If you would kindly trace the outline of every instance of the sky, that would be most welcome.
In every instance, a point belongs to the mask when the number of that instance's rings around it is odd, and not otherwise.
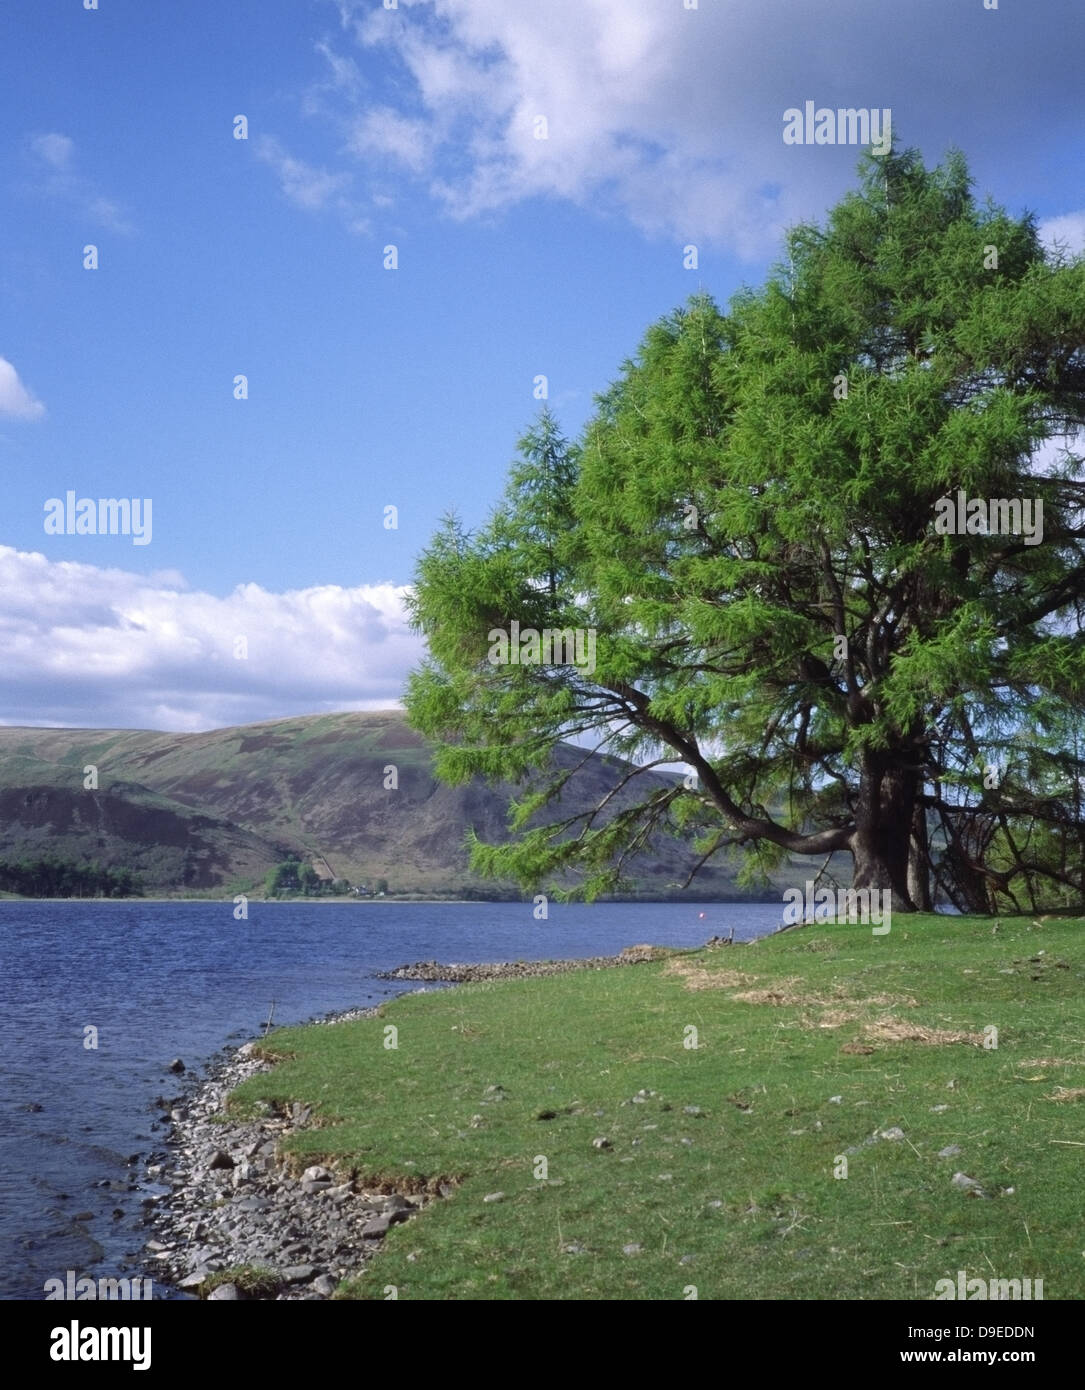
[[[821,217],[855,181],[856,147],[784,143],[784,111],[805,105],[891,110],[895,137],[935,162],[953,145],[965,151],[980,195],[1038,216],[1044,235],[1079,251],[1085,243],[1085,6],[1074,0],[726,0],[189,0],[37,0],[5,7],[0,23],[0,462],[0,723],[189,731],[298,714],[394,707],[424,650],[402,607],[417,556],[449,509],[477,526],[500,496],[518,439],[540,408],[538,376],[567,435],[575,437],[652,322],[705,289],[721,304],[771,271],[788,225]],[[137,500],[135,534],[67,533],[71,501],[109,499]]]

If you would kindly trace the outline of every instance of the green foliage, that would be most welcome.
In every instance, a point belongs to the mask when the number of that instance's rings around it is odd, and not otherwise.
[[[725,314],[704,294],[651,327],[574,447],[566,444],[548,412],[525,438],[503,502],[476,535],[450,516],[418,563],[411,616],[428,639],[430,659],[410,680],[406,705],[414,726],[439,741],[438,774],[453,783],[478,775],[526,783],[509,844],[473,846],[476,870],[587,897],[619,886],[625,867],[663,828],[697,836],[706,857],[740,845],[757,873],[789,854],[852,853],[856,885],[890,889],[897,912],[930,905],[931,884],[963,910],[988,911],[1057,883],[1057,896],[1085,900],[1080,850],[1084,762],[1068,738],[1085,707],[1085,488],[1079,451],[1039,457],[1042,445],[1085,427],[1085,261],[1045,255],[1033,219],[975,203],[961,155],[930,171],[913,150],[862,162],[859,182],[820,226],[799,226],[787,236],[787,257],[761,289],[739,293]],[[631,760],[639,769],[682,762],[696,778],[634,796],[636,781],[580,816],[556,815],[553,802],[574,772],[553,762],[556,744],[571,738]],[[938,533],[935,503],[960,489],[970,498],[1038,499],[1043,505],[1043,544],[1026,545],[1021,535]],[[492,664],[489,633],[516,623],[536,629],[582,628],[598,635],[594,673],[568,665]],[[984,785],[983,767],[998,766],[999,785]]]
[[[38,898],[88,897],[97,898],[118,898],[142,895],[143,887],[139,877],[126,868],[113,869],[96,863],[78,863],[50,857],[41,857],[34,859],[23,858],[17,861],[0,861],[0,890]]]

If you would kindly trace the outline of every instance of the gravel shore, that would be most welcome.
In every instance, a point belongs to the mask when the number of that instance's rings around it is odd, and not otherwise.
[[[407,1220],[436,1194],[381,1191],[359,1187],[352,1174],[314,1165],[299,1172],[279,1155],[280,1140],[311,1123],[311,1108],[300,1103],[253,1120],[221,1122],[227,1095],[243,1081],[272,1065],[259,1057],[252,1042],[213,1062],[205,1079],[189,1081],[184,1093],[169,1103],[172,1126],[167,1152],[152,1154],[146,1178],[164,1190],[150,1214],[153,1237],[145,1246],[148,1269],[155,1281],[190,1295],[218,1300],[243,1299],[313,1300],[330,1298],[340,1280],[363,1269],[391,1225]],[[240,1266],[258,1267],[267,1275],[258,1290],[248,1287],[244,1277],[225,1281],[221,1272]],[[374,1015],[377,1009],[359,1009],[315,1021],[325,1024]]]

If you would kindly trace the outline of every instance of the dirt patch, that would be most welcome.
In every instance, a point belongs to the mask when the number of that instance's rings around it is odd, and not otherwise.
[[[875,1048],[860,1043],[852,1042],[844,1045],[840,1048],[841,1053],[852,1055],[870,1055],[875,1052]]]

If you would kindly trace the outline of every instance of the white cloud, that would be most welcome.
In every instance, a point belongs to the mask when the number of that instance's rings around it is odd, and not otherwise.
[[[353,123],[348,140],[348,148],[354,153],[362,155],[385,155],[403,164],[416,173],[423,172],[429,161],[431,139],[428,125],[424,121],[408,119],[385,106],[367,112]]]
[[[401,0],[392,12],[372,0],[334,0],[343,30],[367,57],[362,70],[385,77],[379,101],[347,148],[363,160],[394,155],[459,219],[482,216],[534,197],[559,198],[628,218],[650,234],[725,243],[753,260],[776,252],[784,225],[821,214],[853,181],[858,149],[784,146],[783,112],[812,98],[818,105],[890,108],[897,135],[937,160],[951,144],[1004,163],[1008,130],[1022,154],[1049,138],[1052,120],[1069,124],[1071,112],[1036,96],[1036,72],[1048,72],[1047,92],[1070,89],[1074,71],[1057,23],[1072,16],[1075,0],[1053,0],[1048,24],[1010,38],[979,5],[948,10],[943,0],[871,8],[867,0],[837,0],[831,16],[804,0],[705,0],[689,11],[677,0],[548,0],[542,5],[503,0]],[[998,72],[1001,121],[995,131],[989,119],[991,70]],[[534,120],[546,116],[549,138],[535,139]],[[338,121],[357,120],[356,95]]]
[[[278,175],[283,193],[294,204],[308,210],[321,210],[333,199],[340,201],[340,196],[352,181],[349,173],[331,173],[316,168],[289,154],[273,136],[263,136],[256,144],[257,157],[272,167]]]
[[[70,166],[74,152],[74,143],[71,138],[59,133],[47,133],[34,138],[31,143],[32,150],[46,163],[55,169],[62,170]]]
[[[1072,256],[1085,252],[1085,209],[1046,220],[1040,223],[1038,229],[1041,240],[1050,247],[1060,243],[1067,247]]]
[[[0,723],[15,724],[203,729],[302,713],[398,706],[406,674],[423,656],[422,639],[410,631],[403,606],[404,589],[388,583],[347,588],[333,584],[277,593],[246,583],[224,597],[187,589],[183,576],[167,570],[148,577],[84,563],[52,561],[42,554],[0,546],[0,646],[6,654],[0,673]],[[247,641],[247,658],[234,656],[238,638]]]
[[[7,359],[0,357],[0,415],[29,420],[40,418],[45,414],[45,407],[23,384],[15,368]]]
[[[56,132],[49,132],[31,138],[29,147],[36,167],[33,190],[75,209],[79,215],[114,232],[126,235],[132,233],[134,228],[117,202],[100,194],[90,180],[75,169],[75,143],[69,136]]]

